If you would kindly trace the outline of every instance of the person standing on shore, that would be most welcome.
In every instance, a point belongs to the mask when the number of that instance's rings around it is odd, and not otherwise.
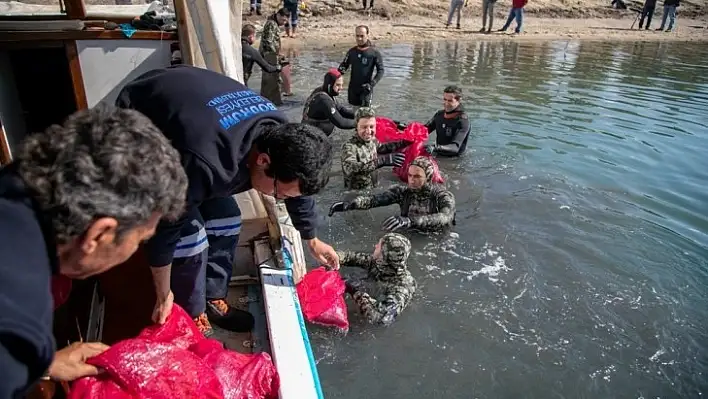
[[[523,9],[529,0],[512,0],[512,8],[505,24],[498,32],[505,32],[509,27],[512,21],[516,18],[517,26],[515,29],[515,33],[519,34],[522,30],[523,18]]]
[[[374,86],[380,81],[384,74],[384,66],[382,57],[380,53],[369,40],[369,27],[362,25],[355,27],[356,46],[351,48],[338,68],[339,72],[343,74],[348,70],[351,65],[352,70],[348,87],[348,103],[354,106],[364,106],[369,107],[371,104]],[[374,76],[374,69],[377,71]]]
[[[674,26],[676,15],[676,10],[680,4],[680,0],[664,0],[663,6],[664,4],[661,26],[655,30],[659,31],[663,31],[664,29],[667,18],[668,17],[669,21],[669,25],[665,32],[671,32]]]
[[[459,29],[461,28],[460,24],[461,16],[461,10],[463,6],[467,7],[467,0],[451,0],[448,14],[448,18],[446,24],[446,28],[449,28],[452,22],[453,15],[456,13],[457,17],[457,23],[456,28]]]
[[[493,27],[494,17],[494,7],[497,0],[482,0],[483,3],[482,16],[483,25],[479,32],[484,33],[490,33]],[[489,18],[489,25],[487,29],[487,18]]]
[[[644,23],[645,17],[647,22],[645,28],[647,30],[649,29],[653,14],[654,14],[656,4],[656,0],[645,0],[645,2],[641,14],[639,22],[639,29],[642,29]]]
[[[296,32],[298,21],[298,14],[299,0],[283,0],[283,5],[285,9],[289,12],[289,17],[288,22],[286,25],[286,36],[294,38],[296,37]]]
[[[262,0],[251,0],[250,5],[250,10],[248,16],[252,16],[254,12],[259,16],[261,15],[261,4]]]
[[[263,32],[259,48],[259,52],[269,64],[275,64],[282,63],[284,59],[280,54],[281,48],[280,27],[285,25],[290,18],[289,13],[286,8],[281,8],[268,18],[263,28]],[[281,86],[281,75],[285,75],[281,69],[280,73],[264,73],[262,78],[260,94],[278,106],[283,105]],[[284,87],[286,95],[291,95],[289,84],[289,69],[286,76],[283,77]]]

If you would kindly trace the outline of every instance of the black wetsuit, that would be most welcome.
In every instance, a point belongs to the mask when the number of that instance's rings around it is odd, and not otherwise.
[[[382,56],[378,50],[368,41],[364,47],[355,46],[348,51],[344,59],[338,69],[341,73],[345,73],[350,66],[352,70],[348,88],[348,101],[351,105],[358,106],[370,106],[373,92],[373,87],[380,81],[384,74],[384,68]],[[374,69],[377,71],[374,76]]]
[[[334,97],[338,94],[333,91],[332,86],[338,77],[328,73],[325,76],[323,85],[313,91],[306,101],[303,111],[302,122],[320,128],[327,136],[331,135],[335,127],[342,129],[354,129],[356,125],[353,112],[349,107],[338,104]]]
[[[267,62],[262,56],[259,51],[252,46],[247,40],[242,39],[242,57],[244,77],[244,83],[247,85],[249,79],[252,73],[254,63],[258,64],[264,72],[269,73],[277,72],[281,69],[279,65],[273,65]]]
[[[436,131],[436,138],[435,155],[452,156],[457,156],[462,155],[466,148],[470,130],[470,126],[468,117],[462,105],[451,112],[446,112],[443,110],[438,111],[425,125],[430,133]]]

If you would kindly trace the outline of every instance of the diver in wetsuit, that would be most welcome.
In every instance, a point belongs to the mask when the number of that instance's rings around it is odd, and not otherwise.
[[[306,100],[303,112],[302,122],[320,128],[327,136],[331,135],[335,127],[342,129],[354,129],[356,126],[355,115],[349,107],[337,103],[336,98],[343,87],[343,79],[340,72],[336,69],[332,68],[325,74],[323,85],[315,89]]]
[[[411,250],[411,243],[407,238],[397,233],[386,233],[376,245],[373,255],[362,253],[346,251],[338,252],[341,266],[363,268],[368,272],[367,277],[380,283],[382,290],[380,296],[374,298],[362,289],[362,281],[358,279],[345,279],[346,293],[350,294],[361,312],[370,323],[388,326],[394,322],[396,318],[407,306],[416,290],[416,282],[407,268],[406,263]]]
[[[434,145],[428,145],[424,148],[432,155],[438,155],[452,157],[462,155],[466,149],[468,139],[470,132],[470,126],[468,117],[461,103],[462,95],[462,89],[456,86],[447,86],[443,92],[443,103],[444,109],[437,112],[425,125],[430,133],[436,131],[436,140]]]
[[[380,53],[369,40],[369,27],[361,25],[355,28],[356,41],[357,45],[349,50],[338,69],[343,74],[351,67],[352,71],[348,88],[348,103],[355,106],[370,106],[371,104],[374,86],[380,81],[384,74],[383,60]],[[374,76],[374,69],[377,71]]]
[[[337,202],[330,207],[329,216],[337,212],[342,212],[350,210],[364,210],[396,204],[400,205],[400,216],[391,216],[384,221],[382,226],[384,230],[391,231],[408,228],[431,231],[442,230],[454,224],[455,216],[455,199],[453,194],[440,185],[431,182],[435,170],[432,162],[426,157],[417,157],[410,165],[408,171],[408,186],[397,185],[388,190],[378,194],[359,196],[355,198],[350,202]]]
[[[411,144],[412,143],[403,140],[379,144],[375,136],[376,130],[376,121],[373,109],[366,107],[361,107],[356,112],[355,118],[356,122],[356,131],[350,140],[343,145],[341,155],[341,162],[345,187],[349,189],[365,189],[375,186],[377,179],[376,170],[382,167],[389,166],[400,167],[406,158],[402,153],[393,153]]]
[[[242,48],[242,55],[244,78],[244,84],[247,85],[249,79],[252,74],[254,63],[258,64],[264,72],[271,73],[280,72],[283,66],[289,64],[286,62],[274,65],[267,62],[260,53],[259,51],[252,46],[255,40],[256,29],[252,24],[247,24],[243,27],[241,36]]]

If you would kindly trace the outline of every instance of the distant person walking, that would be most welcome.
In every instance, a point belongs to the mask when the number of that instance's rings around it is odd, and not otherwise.
[[[664,29],[667,18],[667,16],[669,20],[669,25],[665,32],[671,32],[674,26],[676,15],[676,10],[680,4],[680,0],[664,0],[663,6],[664,4],[661,26],[655,30],[659,31],[663,31]]]
[[[656,4],[656,0],[645,0],[645,2],[642,10],[639,22],[639,29],[642,29],[646,17],[646,24],[645,29],[648,30],[650,26],[653,14],[654,14]]]
[[[504,32],[508,29],[512,21],[516,18],[517,25],[515,29],[515,33],[519,34],[522,30],[523,20],[523,9],[529,0],[512,0],[512,8],[505,24],[499,31]]]
[[[493,27],[494,17],[494,7],[497,0],[482,0],[483,4],[482,13],[482,17],[483,25],[479,32],[483,33],[490,33]],[[487,18],[489,18],[489,25],[487,29]]]
[[[461,28],[460,21],[461,23],[461,10],[463,6],[466,7],[468,2],[465,0],[451,0],[448,16],[446,24],[446,28],[450,26],[452,22],[453,15],[456,13],[457,17],[456,23],[456,28],[459,29]]]

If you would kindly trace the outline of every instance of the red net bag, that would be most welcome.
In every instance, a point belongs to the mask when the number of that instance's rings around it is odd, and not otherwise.
[[[297,292],[303,314],[306,320],[313,323],[336,328],[345,333],[349,330],[349,325],[346,304],[344,297],[345,287],[345,283],[337,271],[332,270],[328,270],[324,267],[320,267],[307,273],[296,287]]]

